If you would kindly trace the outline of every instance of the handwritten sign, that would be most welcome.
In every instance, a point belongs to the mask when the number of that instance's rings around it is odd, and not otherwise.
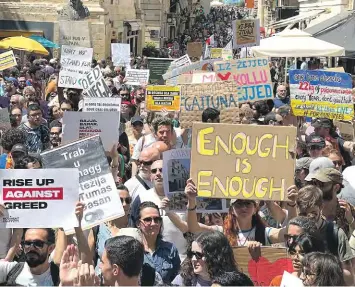
[[[94,98],[101,97],[109,97],[113,96],[111,91],[108,87],[105,81],[100,68],[101,67],[97,66],[88,73],[81,79],[81,85],[86,92],[87,96],[90,97],[96,97]]]
[[[117,43],[111,43],[111,48],[112,60],[115,66],[129,66],[130,64],[130,46],[129,44]]]
[[[203,47],[201,42],[190,42],[188,43],[187,44],[187,53],[189,57],[200,58],[202,54],[202,49]]]
[[[195,183],[198,191],[198,196],[210,198],[232,198],[283,201],[287,199],[285,195],[287,188],[293,184],[295,160],[293,157],[296,140],[296,127],[288,127],[220,124],[200,123],[194,123],[192,131],[191,170],[191,176]]]
[[[120,113],[121,102],[121,98],[113,98],[115,97],[107,98],[95,98],[85,97],[83,101],[83,112],[116,112]]]
[[[231,49],[224,48],[223,50],[222,48],[222,53],[221,58],[222,56],[223,60],[232,60],[233,58],[233,50]]]
[[[181,85],[181,105],[180,122],[182,128],[191,128],[193,122],[200,122],[203,111],[207,108],[214,108],[220,110],[220,119],[221,123],[237,123],[239,119],[239,114],[238,97],[236,93],[236,84],[233,82],[214,82],[216,83],[194,84],[189,84]]]
[[[160,111],[164,109],[168,111],[180,111],[180,87],[166,86],[147,86],[146,93],[146,103],[147,101],[146,109],[150,111]]]
[[[253,58],[249,59],[239,59],[228,61],[214,62],[214,69],[218,78],[223,81],[234,81],[237,85],[238,99],[240,103],[245,102],[250,102],[269,99],[273,98],[273,89],[269,67],[267,58]]]
[[[191,61],[189,55],[185,54],[185,55],[173,61],[172,63],[175,67],[179,67],[187,65],[190,65],[191,63]]]
[[[341,120],[352,120],[354,114],[354,110],[352,98],[352,80],[350,75],[346,73],[330,72],[322,70],[291,70],[289,73],[292,111],[295,116],[318,117]]]
[[[12,50],[0,54],[0,71],[4,71],[2,70],[8,69],[17,65],[16,59]]]
[[[61,54],[61,70],[59,74],[58,85],[60,87],[72,88],[83,89],[81,84],[81,80],[85,74],[91,71],[91,65],[93,53],[93,48],[87,48],[70,46],[62,45]]]
[[[181,85],[182,84],[190,84],[209,83],[213,83],[217,81],[216,73],[212,72],[195,72],[191,74],[183,74],[178,76],[177,79],[177,84]]]
[[[233,32],[233,47],[234,49],[238,48],[256,46],[260,45],[260,23],[259,19],[246,19],[244,20],[236,20],[232,22]]]
[[[221,58],[222,58],[222,52],[223,48],[211,48],[210,51],[210,58],[214,59]]]
[[[59,44],[69,46],[77,46],[82,47],[91,48],[91,42],[89,25],[89,21],[59,21]]]
[[[127,69],[126,72],[126,80],[127,80],[126,84],[129,85],[137,85],[137,86],[141,85],[145,85],[148,83],[149,79],[149,70],[141,69]]]

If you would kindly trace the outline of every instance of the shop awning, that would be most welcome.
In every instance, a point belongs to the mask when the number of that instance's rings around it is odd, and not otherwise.
[[[139,21],[135,20],[130,20],[126,21],[123,23],[130,26],[132,31],[137,31],[141,29],[141,24],[143,24]]]
[[[338,45],[345,47],[346,56],[349,56],[355,54],[355,29],[354,31],[355,24],[355,11],[345,11],[328,19],[310,27],[304,31],[311,34],[316,38]]]
[[[292,24],[295,24],[299,22],[317,17],[320,14],[326,11],[322,9],[322,10],[313,11],[311,12],[307,12],[301,15],[298,15],[285,19],[275,22],[269,25],[268,24],[268,28],[276,29],[281,28],[288,26]]]

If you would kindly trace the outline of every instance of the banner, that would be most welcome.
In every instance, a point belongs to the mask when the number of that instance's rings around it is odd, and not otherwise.
[[[63,120],[63,131],[62,140],[64,144],[72,142],[85,137],[88,137],[99,134],[101,138],[103,144],[106,151],[110,151],[113,145],[118,142],[119,136],[119,126],[120,114],[116,112],[80,112],[68,111],[64,113]]]
[[[160,111],[164,109],[168,111],[180,111],[180,87],[176,86],[147,86],[146,91],[146,110],[151,111]]]
[[[173,59],[167,58],[152,58],[148,57],[148,66],[150,73],[149,82],[152,84],[164,84],[165,77],[164,80],[162,74],[163,75],[167,72],[170,66]]]
[[[174,64],[175,67],[179,67],[187,65],[190,65],[191,63],[190,57],[186,54],[185,55],[173,61],[172,64]]]
[[[289,79],[291,98],[291,103],[292,111],[295,116],[318,117],[341,120],[352,120],[354,115],[354,110],[352,98],[352,82],[351,75],[344,73],[330,72],[322,70],[289,70]]]
[[[233,82],[214,82],[216,83],[194,84],[189,84],[181,85],[181,105],[180,120],[181,128],[191,128],[193,122],[201,122],[203,111],[207,108],[214,108],[220,110],[220,123],[237,123],[239,119],[239,110],[237,90],[236,84]]]
[[[130,85],[134,85],[138,86],[143,85],[147,85],[149,81],[149,70],[141,69],[128,69],[127,68],[125,77],[127,81],[126,80],[125,84]]]
[[[270,286],[271,281],[277,276],[283,275],[284,271],[293,272],[292,259],[288,256],[287,249],[285,248],[265,247],[261,247],[261,255],[256,261],[252,258],[249,251],[247,247],[234,247],[233,250],[235,260],[238,264],[239,271],[249,276],[253,282],[255,286]]]
[[[99,136],[95,136],[90,138],[85,139],[41,153],[41,156],[44,169],[43,171],[46,172],[48,168],[55,168],[58,174],[58,168],[77,168],[79,173],[79,186],[76,185],[76,194],[79,189],[79,200],[85,203],[84,215],[82,221],[82,228],[85,230],[100,224],[123,216],[124,212],[108,162]],[[67,234],[74,233],[72,226],[63,226]],[[63,182],[68,182],[72,175],[63,178]],[[61,209],[57,209],[62,213],[56,218],[61,219],[64,215]],[[51,210],[51,214],[56,210]],[[48,213],[44,216],[48,217]]]
[[[83,89],[81,84],[81,80],[85,74],[91,71],[91,66],[93,54],[93,49],[91,48],[77,47],[62,45],[61,52],[61,60],[60,58],[61,66],[61,70],[59,74],[58,85],[60,87],[72,88]]]
[[[130,46],[129,44],[117,43],[111,43],[111,50],[112,60],[115,66],[126,66],[124,67],[130,66]]]
[[[67,226],[73,228],[78,226],[78,221],[75,215],[75,211],[76,203],[79,199],[79,173],[77,169],[73,167],[71,168],[47,169],[30,169],[26,170],[18,169],[4,169],[0,170],[0,176],[1,202],[6,208],[4,216],[0,217],[0,228],[61,228]]]
[[[0,54],[0,71],[4,71],[2,70],[8,69],[17,65],[16,59],[12,50]]]
[[[294,150],[296,142],[296,127],[289,127],[221,124],[203,123],[194,123],[192,131],[191,170],[191,177],[195,183],[198,191],[198,196],[209,198],[230,198],[283,201],[287,201],[287,188],[294,184],[294,169],[295,165]]]
[[[111,97],[112,96],[112,92],[111,91],[108,87],[102,74],[101,70],[99,66],[97,66],[88,73],[81,79],[81,85],[85,91],[88,97],[101,98]]]
[[[223,48],[210,48],[210,58],[214,59],[221,58],[222,58],[222,52]]]
[[[187,43],[187,53],[189,57],[194,58],[200,58],[202,54],[202,49],[203,47],[201,42],[191,42]]]
[[[237,59],[229,61],[218,61],[214,63],[214,70],[218,78],[223,81],[234,81],[237,85],[237,90],[239,103],[271,99],[273,98],[273,87],[271,79],[270,69],[268,63],[268,58],[247,58],[245,59]]]
[[[59,44],[69,46],[77,46],[82,47],[91,48],[91,40],[90,36],[89,21],[59,21]]]
[[[234,49],[238,48],[256,46],[260,45],[260,20],[258,19],[246,19],[244,20],[236,20],[232,22],[233,32],[233,47]]]
[[[85,97],[83,100],[83,112],[115,112],[120,113],[121,105],[121,98],[112,98],[114,97],[108,98],[95,98]]]
[[[176,212],[186,212],[187,198],[184,192],[185,186],[190,174],[191,149],[174,149],[163,153],[163,175],[164,193],[169,199],[169,210]],[[196,212],[201,213],[229,212],[228,211],[226,200],[222,199],[213,199],[197,197],[197,208]]]

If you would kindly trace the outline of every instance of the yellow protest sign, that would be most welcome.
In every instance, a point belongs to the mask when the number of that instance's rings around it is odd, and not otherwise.
[[[16,58],[15,58],[12,50],[10,51],[5,52],[1,54],[0,55],[0,71],[10,68],[17,65]]]
[[[263,126],[203,123],[194,123],[192,130],[192,141],[190,174],[197,187],[199,197],[212,198],[232,198],[283,201],[287,200],[286,191],[289,186],[293,185],[294,181],[295,153],[294,153],[297,129],[293,127]]]
[[[238,48],[255,46],[260,44],[260,23],[259,19],[246,19],[244,20],[237,20],[233,21],[232,25],[233,29],[233,48]]]
[[[222,56],[222,52],[223,48],[211,48],[210,51],[210,58],[214,59],[221,58]]]
[[[147,101],[146,109],[150,111],[160,111],[163,109],[169,111],[180,111],[180,87],[174,86],[147,86],[146,93],[146,103]]]

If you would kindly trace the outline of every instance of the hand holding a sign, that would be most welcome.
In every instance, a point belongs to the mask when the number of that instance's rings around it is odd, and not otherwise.
[[[81,223],[83,216],[85,204],[82,202],[77,202],[75,210],[75,213],[78,219],[79,225],[80,227],[81,225]]]
[[[262,244],[260,242],[254,241],[248,241],[247,240],[246,245],[248,248],[250,254],[253,259],[253,260],[257,261],[258,259],[261,255],[261,248]]]
[[[291,202],[290,204],[289,202],[289,205],[293,205],[296,204],[297,194],[298,196],[298,190],[296,186],[294,185],[290,186],[287,190],[287,194],[288,198]]]
[[[195,184],[191,178],[187,180],[187,184],[185,188],[185,193],[188,199],[188,210],[190,210],[191,211],[196,209],[197,205],[196,199],[197,195],[197,189]]]
[[[340,208],[344,210],[345,212],[345,217],[348,224],[351,225],[354,223],[354,218],[351,211],[350,204],[346,201],[342,199],[339,199],[339,202]]]
[[[161,209],[165,211],[167,214],[169,211],[169,205],[170,203],[169,198],[166,197],[162,199],[161,204]]]

